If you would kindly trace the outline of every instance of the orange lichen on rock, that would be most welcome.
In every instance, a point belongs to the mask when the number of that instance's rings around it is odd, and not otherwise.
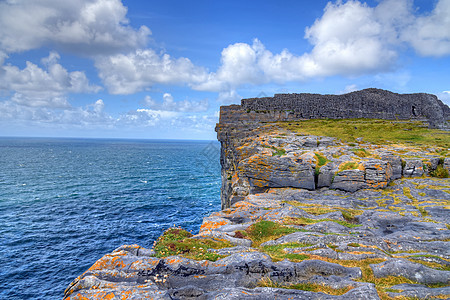
[[[126,266],[121,257],[126,255],[126,251],[121,251],[112,254],[108,254],[104,256],[93,264],[88,270],[88,271],[101,270],[107,269],[112,270],[119,268],[123,268]]]
[[[217,229],[218,228],[222,226],[226,225],[230,223],[230,221],[226,220],[222,220],[224,221],[216,221],[218,222],[212,221],[207,221],[203,222],[203,223],[200,228],[200,231]]]

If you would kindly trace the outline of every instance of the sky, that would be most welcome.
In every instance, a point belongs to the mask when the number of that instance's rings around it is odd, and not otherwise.
[[[212,140],[217,137],[214,131],[221,105],[239,104],[241,99],[279,93],[301,93],[340,94],[371,87],[402,93],[424,92],[433,94],[450,105],[450,0],[372,0],[368,1],[252,0],[228,1],[192,0],[139,1],[125,0],[0,0],[0,136],[115,138],[170,139],[193,139]]]

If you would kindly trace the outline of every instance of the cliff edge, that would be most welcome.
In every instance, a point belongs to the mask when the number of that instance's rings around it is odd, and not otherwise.
[[[450,137],[447,131],[428,128],[430,122],[421,115],[411,119],[299,119],[279,120],[287,115],[274,110],[257,112],[233,106],[222,108],[221,120],[217,127],[218,137],[222,144],[222,210],[204,218],[198,234],[194,235],[181,228],[168,228],[150,250],[136,245],[125,245],[104,256],[68,286],[63,299],[343,299],[448,299],[450,295],[450,182],[448,178],[450,167]]]

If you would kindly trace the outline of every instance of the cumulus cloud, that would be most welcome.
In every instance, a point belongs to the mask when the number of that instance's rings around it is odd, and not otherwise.
[[[423,55],[445,55],[450,53],[450,0],[440,0],[430,15],[415,17],[412,0],[383,0],[375,8],[356,0],[329,2],[325,8],[323,15],[310,26],[305,29],[305,37],[313,47],[310,52],[298,56],[285,49],[279,53],[272,53],[256,38],[252,44],[238,43],[230,45],[223,50],[221,56],[221,65],[215,73],[210,73],[205,81],[193,86],[196,90],[220,92],[221,98],[235,101],[235,96],[225,96],[235,94],[236,89],[248,84],[257,85],[271,82],[282,83],[293,81],[302,81],[314,78],[338,75],[351,76],[374,73],[395,71],[399,50],[407,43]]]
[[[39,48],[43,46],[52,46],[68,51],[86,55],[92,55],[112,53],[125,50],[135,49],[146,45],[150,31],[147,27],[143,26],[136,30],[130,26],[126,17],[127,9],[119,0],[85,0],[71,1],[49,0],[40,1],[28,0],[17,0],[0,2],[0,49],[10,53]]]
[[[141,91],[156,84],[192,84],[204,81],[207,75],[205,69],[194,65],[188,58],[173,58],[166,53],[160,54],[151,49],[146,49],[142,50],[137,50],[128,54],[120,54],[98,58],[95,64],[99,72],[99,75],[111,94],[130,94]]]
[[[153,99],[149,96],[144,97],[144,104],[151,109],[167,111],[190,112],[202,112],[208,110],[209,106],[209,103],[207,99],[202,100],[198,101],[190,101],[186,100],[180,101],[174,101],[173,96],[169,93],[164,93],[162,102],[159,102]]]
[[[258,39],[254,40],[252,45],[240,43],[230,45],[222,51],[221,64],[217,72],[209,75],[206,81],[194,86],[195,89],[220,92],[231,91],[245,84],[262,84],[270,82],[284,83],[290,81],[301,81],[316,77],[339,75],[356,75],[373,72],[390,70],[397,56],[390,43],[384,37],[386,33],[383,19],[378,17],[377,10],[357,1],[350,1],[343,3],[339,0],[336,4],[328,3],[321,18],[316,20],[314,24],[305,30],[305,38],[314,46],[311,52],[298,56],[285,49],[281,53],[275,54],[268,50]]]
[[[98,86],[90,84],[85,74],[79,71],[68,72],[63,66],[58,63],[60,56],[55,52],[51,52],[49,56],[45,58],[41,61],[45,69],[27,61],[25,69],[20,69],[16,66],[10,65],[0,65],[0,91],[13,92],[12,101],[25,106],[40,107],[69,107],[66,97],[66,93],[85,93],[98,92],[101,88]]]
[[[402,33],[401,37],[407,42],[411,44],[418,53],[424,56],[442,56],[450,54],[450,0],[440,0],[433,11],[428,15],[416,17],[411,16],[414,20]]]

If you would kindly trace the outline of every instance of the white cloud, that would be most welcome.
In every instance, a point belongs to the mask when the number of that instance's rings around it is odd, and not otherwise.
[[[13,101],[6,101],[0,102],[0,120],[3,122],[9,122],[13,121],[19,124],[24,124],[31,127],[39,126],[44,127],[49,126],[74,127],[83,128],[98,127],[107,128],[111,126],[113,121],[112,117],[104,112],[104,102],[100,99],[94,103],[83,107],[72,108],[74,107],[68,107],[57,109],[46,107],[41,107],[23,106]]]
[[[207,75],[206,71],[203,68],[195,66],[188,58],[173,58],[167,54],[157,54],[153,49],[147,49],[143,50],[137,50],[128,54],[119,54],[111,56],[99,57],[96,61],[96,66],[99,72],[99,75],[111,94],[130,94],[141,91],[158,83],[163,84],[194,84],[205,80]]]
[[[149,96],[144,97],[144,104],[151,109],[167,111],[190,112],[202,112],[208,110],[209,106],[209,103],[207,99],[202,100],[198,101],[190,101],[186,100],[180,101],[174,101],[173,96],[169,93],[164,93],[162,102],[155,101]]]
[[[313,78],[340,75],[349,76],[394,71],[397,67],[398,51],[408,42],[422,55],[439,55],[450,54],[450,0],[440,0],[430,15],[419,17],[414,16],[413,0],[383,0],[375,8],[356,0],[329,2],[325,8],[323,15],[305,30],[305,37],[314,48],[309,52],[298,56],[286,49],[277,54],[271,52],[256,38],[252,44],[238,43],[230,45],[222,51],[221,64],[217,71],[208,75],[207,80],[193,86],[196,90],[220,92],[219,99],[229,99],[225,102],[237,101],[234,96],[225,96],[234,94],[237,88],[250,84],[257,85],[271,82],[282,83],[293,81],[303,81]],[[399,86],[409,80],[409,76],[401,76]]]
[[[150,30],[143,25],[138,31],[131,27],[126,17],[127,9],[119,0],[85,0],[71,1],[49,0],[40,1],[28,0],[17,0],[0,2],[0,49],[10,53],[39,48],[43,46],[52,46],[69,51],[86,55],[92,55],[112,53],[124,50],[145,46]]]
[[[222,51],[221,64],[216,73],[209,74],[208,79],[200,84],[194,85],[194,89],[232,93],[237,88],[246,84],[261,84],[271,82],[283,83],[291,81],[303,81],[311,78],[338,75],[355,75],[390,70],[395,63],[397,55],[389,41],[385,39],[384,18],[379,18],[377,10],[357,1],[348,1],[343,3],[339,0],[336,4],[328,3],[321,18],[316,20],[314,24],[305,30],[305,37],[314,46],[311,52],[298,56],[286,49],[276,55],[269,50],[256,38],[251,45],[240,43],[230,45]]]
[[[411,16],[416,19],[405,30],[402,34],[402,38],[406,41],[409,42],[418,53],[424,56],[442,56],[450,54],[450,0],[440,0],[433,11],[428,15],[417,17]]]
[[[0,65],[0,91],[13,92],[12,101],[25,106],[44,107],[60,107],[58,108],[70,107],[65,97],[67,93],[85,93],[98,92],[101,88],[98,86],[90,85],[86,75],[82,72],[78,71],[68,72],[63,66],[58,63],[59,55],[55,52],[51,52],[47,58],[42,59],[42,64],[46,67],[44,69],[30,62],[26,62],[26,66],[23,70],[11,65]]]

